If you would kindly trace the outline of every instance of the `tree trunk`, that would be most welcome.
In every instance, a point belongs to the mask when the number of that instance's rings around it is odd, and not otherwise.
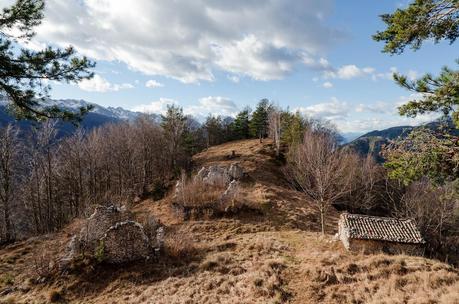
[[[325,235],[325,212],[321,207],[320,211],[320,215],[321,231],[322,235]]]

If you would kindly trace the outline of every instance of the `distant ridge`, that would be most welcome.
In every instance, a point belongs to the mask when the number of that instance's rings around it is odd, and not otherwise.
[[[399,138],[406,138],[415,128],[424,127],[434,130],[438,129],[446,124],[447,127],[451,129],[450,133],[457,135],[459,134],[459,130],[454,127],[452,120],[448,118],[449,119],[442,119],[418,126],[401,126],[393,127],[381,130],[375,130],[367,133],[344,145],[353,149],[363,155],[371,154],[379,162],[384,162],[381,152],[382,148],[392,140]]]
[[[52,106],[56,105],[64,109],[72,111],[76,111],[81,107],[90,105],[94,106],[93,110],[84,116],[80,126],[83,130],[90,130],[94,128],[99,127],[108,123],[115,123],[123,121],[131,121],[136,119],[141,113],[128,110],[118,107],[104,107],[100,105],[83,100],[65,99],[57,100],[49,99],[44,102],[44,106]],[[17,120],[7,111],[7,104],[4,100],[0,100],[0,127],[10,123],[16,125],[26,132],[34,123],[26,120]],[[77,128],[73,123],[60,121],[57,125],[58,133],[58,137],[61,137],[71,135]],[[160,116],[157,114],[151,114],[153,118],[159,120]]]

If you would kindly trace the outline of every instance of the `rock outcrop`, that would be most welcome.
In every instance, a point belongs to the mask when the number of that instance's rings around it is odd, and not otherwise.
[[[228,185],[231,181],[235,180],[239,180],[243,178],[244,174],[243,170],[236,162],[227,167],[215,165],[212,165],[208,167],[202,167],[198,172],[195,178],[203,181],[203,182],[211,185],[222,184]]]

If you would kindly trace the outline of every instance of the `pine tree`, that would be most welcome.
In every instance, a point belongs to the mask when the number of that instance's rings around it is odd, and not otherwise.
[[[50,86],[49,81],[77,82],[81,80],[91,78],[94,74],[88,70],[96,65],[85,57],[77,57],[74,49],[70,46],[64,50],[48,47],[40,51],[34,51],[19,47],[18,41],[29,41],[34,35],[33,28],[39,25],[43,18],[44,0],[17,0],[15,4],[3,10],[0,14],[0,94],[9,101],[9,110],[18,118],[41,120],[49,118],[61,118],[67,120],[77,120],[93,107],[81,107],[78,114],[55,107],[45,107],[42,103],[45,98],[49,97]],[[15,36],[16,31],[21,34]]]
[[[233,123],[232,124],[232,131],[234,139],[246,139],[250,138],[249,122],[249,117],[251,110],[247,107],[242,111],[238,113]]]
[[[268,128],[269,122],[268,118],[271,105],[268,99],[262,99],[258,104],[254,112],[253,112],[251,120],[249,124],[250,134],[252,137],[259,138],[262,143],[262,139],[266,137],[268,132]]]
[[[294,144],[298,144],[302,141],[304,132],[307,128],[308,122],[299,112],[293,113],[288,111],[284,111],[281,115],[281,128],[282,130],[281,141],[285,143],[290,146]]]
[[[417,51],[425,40],[432,40],[437,43],[444,39],[453,44],[459,36],[459,0],[415,0],[403,9],[398,9],[393,13],[380,16],[388,27],[383,31],[376,33],[372,38],[377,41],[383,41],[385,45],[383,51],[391,54],[402,54],[407,46]],[[444,67],[438,77],[428,74],[415,81],[411,81],[404,75],[394,74],[395,81],[401,86],[420,95],[420,99],[412,100],[399,108],[399,114],[411,117],[430,112],[439,112],[445,115],[452,114],[455,123],[459,128],[459,115],[456,110],[459,103],[459,70],[454,70]]]

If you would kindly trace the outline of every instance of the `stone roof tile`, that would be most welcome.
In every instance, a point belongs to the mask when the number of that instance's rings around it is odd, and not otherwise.
[[[421,234],[415,223],[414,219],[400,219],[385,217],[379,217],[355,214],[343,213],[340,219],[341,224],[350,238],[353,239],[377,240],[394,242],[420,244],[425,242],[421,235]]]

